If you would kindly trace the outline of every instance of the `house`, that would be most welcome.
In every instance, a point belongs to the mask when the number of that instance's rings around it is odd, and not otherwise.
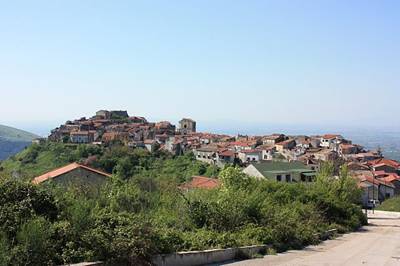
[[[390,173],[392,174],[384,174],[383,177],[377,178],[382,181],[386,184],[390,183],[391,184],[394,186],[394,194],[396,195],[400,195],[400,176],[396,174]]]
[[[197,160],[212,164],[215,164],[217,157],[218,148],[214,146],[203,146],[194,150],[194,154]]]
[[[379,158],[379,159],[372,160],[366,163],[371,166],[372,166],[375,171],[379,171],[380,170],[384,171],[388,173],[395,173],[400,174],[400,163],[394,160],[387,159],[383,158]]]
[[[185,135],[197,132],[196,131],[196,122],[193,120],[189,118],[183,118],[183,119],[179,121],[180,129],[179,127],[179,132],[184,135]]]
[[[354,154],[358,153],[361,149],[361,147],[357,145],[350,144],[344,143],[340,143],[339,146],[338,152],[341,156],[350,154]]]
[[[212,178],[201,176],[193,176],[191,181],[185,183],[180,186],[180,189],[187,191],[194,189],[215,189],[221,186],[221,182],[217,179],[216,178]]]
[[[361,170],[368,171],[369,169],[369,167],[367,165],[357,162],[349,162],[347,165],[348,170],[351,171],[363,171]]]
[[[304,155],[298,157],[298,161],[299,161],[306,165],[312,170],[318,171],[320,168],[320,162],[312,156]]]
[[[169,152],[175,155],[179,155],[183,154],[184,150],[183,149],[183,140],[175,138],[176,137],[169,137],[165,143],[165,149]]]
[[[279,152],[284,152],[285,150],[289,150],[294,148],[295,146],[296,148],[296,141],[294,139],[290,139],[288,140],[287,140],[280,142],[276,144],[275,145],[276,150]]]
[[[145,148],[144,142],[142,141],[128,141],[127,144],[128,147],[133,148]]]
[[[361,196],[362,206],[367,207],[368,205],[369,200],[374,200],[372,199],[378,200],[379,194],[379,188],[377,183],[363,182],[359,182],[358,185],[359,188],[363,191]]]
[[[96,112],[96,118],[102,119],[106,119],[106,120],[110,119],[111,116],[109,111],[105,110],[100,110]]]
[[[346,159],[349,160],[361,162],[365,162],[372,161],[378,159],[380,159],[382,156],[380,154],[373,152],[361,152],[363,153],[351,154],[346,156]]]
[[[240,141],[231,142],[230,145],[236,152],[239,152],[243,150],[248,150],[255,149],[255,148],[257,145],[257,141],[239,140]]]
[[[316,160],[323,161],[332,161],[337,159],[338,157],[337,151],[336,153],[335,151],[328,149],[324,149],[317,152],[313,153],[313,155]]]
[[[338,149],[338,145],[345,139],[340,135],[334,134],[327,134],[321,137],[321,139],[320,146],[324,148],[330,148],[336,150]]]
[[[145,140],[144,143],[145,148],[150,152],[154,152],[159,146],[158,142],[154,140]]]
[[[146,119],[146,118],[139,116],[132,116],[128,118],[130,122],[140,124],[146,124],[148,123]]]
[[[166,134],[158,134],[156,135],[155,136],[155,140],[160,144],[165,144],[166,142],[169,138],[170,137]]]
[[[385,199],[393,197],[395,194],[395,185],[390,182],[386,182],[386,181],[379,178],[376,178],[372,172],[370,171],[357,171],[352,173],[353,177],[357,179],[359,183],[365,183],[364,187],[368,186],[369,188],[372,185],[376,185],[378,189],[378,193],[377,198],[373,198],[373,199],[377,199],[380,201],[384,201]],[[373,189],[375,187],[373,186],[372,186]]]
[[[375,164],[372,166],[375,172],[376,171],[383,171],[387,173],[398,173],[398,169],[389,164],[383,162],[381,163]]]
[[[103,142],[108,143],[114,141],[128,142],[129,138],[129,133],[127,132],[107,132],[103,134],[102,139]]]
[[[247,149],[238,152],[238,158],[240,159],[242,163],[251,162],[258,162],[263,159],[262,155],[262,151],[257,149],[255,149],[245,150]]]
[[[154,127],[155,127],[155,132],[157,135],[161,135],[165,134],[169,136],[171,136],[175,135],[176,127],[169,122],[167,121],[163,121],[156,123]]]
[[[273,135],[265,136],[262,139],[262,144],[265,145],[274,145],[285,140],[285,135],[281,134],[271,134]]]
[[[234,151],[226,149],[221,149],[220,151],[219,149],[216,155],[217,155],[217,162],[220,166],[224,165],[228,163],[233,163],[235,162],[236,154]]]
[[[274,146],[275,145],[265,144],[260,146],[259,146],[256,148],[262,152],[261,160],[272,160],[273,158],[273,156],[276,150]]]
[[[321,138],[318,136],[311,136],[309,140],[310,142],[310,146],[314,148],[316,148],[320,147],[321,142]]]
[[[71,132],[70,135],[70,142],[75,143],[88,143],[90,142],[89,137],[89,132],[87,131],[78,131],[74,132]]]
[[[95,185],[95,186],[103,184],[111,175],[102,171],[77,163],[73,163],[46,173],[33,179],[32,183],[36,184],[40,184],[46,182],[53,182],[60,185],[69,185],[71,184],[76,185],[91,186]]]
[[[310,149],[308,148],[312,147],[311,142],[309,138],[305,136],[300,136],[302,137],[296,137],[295,139],[296,143],[296,147],[303,150]]]
[[[252,163],[243,170],[243,172],[250,176],[256,177],[261,179],[264,178],[281,182],[310,182],[314,180],[317,173],[304,164],[300,162],[296,161],[290,162],[275,162],[273,161],[269,162]]]

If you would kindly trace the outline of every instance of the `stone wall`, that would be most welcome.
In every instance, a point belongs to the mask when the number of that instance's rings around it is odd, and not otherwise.
[[[266,250],[268,246],[264,245],[258,246],[252,246],[236,248],[221,249],[201,251],[180,252],[172,254],[164,255],[157,255],[152,258],[152,263],[157,266],[192,266],[209,264],[214,263],[218,263],[231,260],[243,258],[251,258],[255,255]]]

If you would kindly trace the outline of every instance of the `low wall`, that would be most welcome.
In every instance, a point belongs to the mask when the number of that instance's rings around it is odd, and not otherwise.
[[[67,265],[69,266],[101,266],[105,265],[101,262],[83,262],[81,263],[73,264],[69,264]],[[64,265],[64,266],[68,266],[66,265]]]
[[[152,263],[157,266],[192,266],[201,265],[226,261],[232,260],[238,258],[250,258],[259,253],[267,249],[267,245],[260,245],[258,246],[251,246],[236,248],[220,249],[200,251],[179,252],[177,253],[165,255],[157,255],[152,258]]]

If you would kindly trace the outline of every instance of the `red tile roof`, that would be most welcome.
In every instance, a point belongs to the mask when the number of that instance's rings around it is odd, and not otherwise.
[[[375,179],[371,176],[366,175],[359,177],[361,183],[366,181],[373,184],[378,185],[378,184],[383,185],[385,186],[394,188],[394,186],[393,184],[389,182],[385,182],[385,180],[375,178]]]
[[[184,183],[180,188],[185,189],[214,189],[220,186],[220,182],[218,179],[201,176],[193,176],[193,177],[192,181]]]
[[[387,183],[391,183],[395,181],[399,181],[400,183],[400,176],[396,174],[389,174],[385,177],[379,178],[381,180]]]
[[[321,138],[328,139],[334,139],[338,137],[342,137],[340,135],[334,134],[326,134]]]
[[[232,157],[235,155],[235,152],[230,150],[226,150],[218,152],[219,156]]]
[[[109,174],[93,168],[76,163],[72,163],[70,164],[65,166],[46,173],[33,179],[32,183],[37,184],[41,183],[50,179],[52,179],[64,174],[65,174],[76,169],[81,168],[88,170],[107,177],[108,177],[112,176]]]
[[[373,160],[368,162],[368,164],[374,166],[383,165],[387,165],[397,169],[400,169],[400,163],[394,160],[386,159],[384,158],[379,159]]]

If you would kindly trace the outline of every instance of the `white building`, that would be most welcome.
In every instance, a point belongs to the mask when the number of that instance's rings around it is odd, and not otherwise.
[[[250,150],[243,150],[239,152],[238,153],[238,157],[243,163],[248,162],[259,162],[262,158],[262,151],[257,149],[252,149]]]

